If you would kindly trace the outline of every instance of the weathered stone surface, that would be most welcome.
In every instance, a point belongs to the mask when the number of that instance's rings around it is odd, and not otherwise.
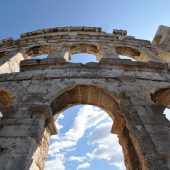
[[[0,105],[8,105],[13,104],[13,98],[11,94],[9,94],[11,93],[6,90],[1,88],[0,91]]]
[[[97,106],[106,110],[114,122],[112,129],[112,133],[118,134],[120,143],[122,147],[125,159],[126,168],[130,170],[166,170],[170,169],[170,123],[162,113],[165,107],[170,107],[170,69],[169,64],[162,62],[169,60],[166,58],[160,58],[157,54],[161,51],[169,55],[169,51],[162,46],[158,47],[148,41],[136,39],[126,35],[127,31],[115,30],[112,35],[101,31],[101,28],[89,27],[67,27],[63,28],[45,29],[27,33],[21,35],[21,39],[17,40],[4,40],[0,45],[0,72],[9,74],[0,74],[0,88],[5,90],[7,99],[13,102],[0,98],[0,111],[4,115],[0,120],[0,169],[9,170],[42,170],[48,150],[50,136],[57,133],[54,123],[61,111],[76,104],[89,104]],[[95,54],[100,63],[86,63],[88,64],[66,62],[64,57],[67,52],[67,60],[72,54],[81,52]],[[50,54],[47,59],[23,60],[44,53]],[[118,55],[128,55],[138,60],[136,61],[118,59]],[[14,73],[10,72],[19,71],[19,63],[20,65],[20,72]],[[4,65],[8,66],[4,70]]]

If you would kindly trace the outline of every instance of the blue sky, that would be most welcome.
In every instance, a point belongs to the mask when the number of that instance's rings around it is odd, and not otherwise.
[[[31,0],[27,1],[21,0],[1,0],[0,21],[0,38],[4,38],[9,36],[18,37],[20,33],[42,28],[54,27],[59,26],[77,26],[81,25],[88,26],[101,26],[105,30],[111,32],[113,28],[127,29],[129,34],[141,38],[148,39],[152,39],[153,36],[157,28],[160,24],[166,25],[170,25],[169,12],[170,4],[170,0],[138,0],[106,0],[66,0]]]
[[[98,169],[104,170],[102,169],[111,170],[113,169],[118,170],[125,170],[123,159],[123,155],[121,147],[118,143],[118,139],[116,135],[110,133],[113,121],[112,120],[107,113],[100,109],[96,107],[88,105],[78,105],[68,109],[60,115],[56,122],[56,124],[59,130],[59,134],[51,138],[51,144],[49,150],[48,162],[47,160],[45,170],[67,170],[74,169],[72,170],[86,169],[91,170]]]
[[[21,33],[44,28],[67,26],[96,26],[102,27],[103,31],[112,32],[112,29],[126,29],[129,35],[135,36],[137,38],[152,40],[153,37],[159,25],[163,25],[170,26],[170,0],[98,0],[31,0],[27,1],[21,0],[1,0],[0,21],[0,39],[11,37],[18,38]],[[120,146],[118,145],[117,138],[111,134],[109,132],[111,124],[111,119],[104,112],[89,106],[78,106],[66,110],[56,122],[59,129],[59,136],[52,137],[49,153],[48,161],[46,161],[46,170],[71,170],[82,169],[95,170],[93,169],[102,170],[108,170],[112,169],[117,170],[123,169],[122,164],[123,159]],[[91,61],[95,61],[94,57],[90,59],[90,57],[86,55],[78,55],[71,61],[80,61],[84,62]],[[82,131],[77,131],[76,124],[76,120],[79,119],[83,122],[83,118],[86,119],[84,126],[88,124],[88,127],[86,131],[83,126],[79,129]],[[107,146],[110,146],[110,139],[113,139],[114,143],[113,151],[107,150]],[[94,118],[98,123],[89,125],[89,121]],[[74,139],[74,140],[67,137],[73,135],[73,132],[78,134]],[[104,129],[107,127],[106,133],[103,134],[102,128]],[[89,117],[89,112],[93,112],[93,117]],[[82,109],[86,110],[87,114],[83,114]],[[105,141],[101,138],[105,136]],[[115,152],[117,156],[115,157]]]

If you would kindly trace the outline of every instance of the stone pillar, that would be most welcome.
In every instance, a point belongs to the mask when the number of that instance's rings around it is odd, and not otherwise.
[[[152,101],[149,102],[146,99],[146,103],[149,105],[142,103],[144,100],[140,102],[140,94],[138,94],[139,97],[131,95],[130,97],[123,96],[121,103],[120,113],[115,116],[113,131],[118,134],[120,143],[122,146],[125,158],[125,162],[127,170],[137,170],[135,169],[144,170],[154,170],[161,169],[166,170],[170,169],[170,129],[169,131],[170,124],[168,120],[164,117],[162,113],[163,111],[162,106],[157,105],[152,103]]]
[[[104,46],[102,45],[101,49],[101,53],[100,57],[102,57],[99,59],[104,58],[119,58],[118,54],[117,54],[115,49],[113,48],[115,47],[110,47],[107,45],[108,46]]]
[[[53,50],[49,53],[48,58],[64,58],[66,54],[66,52],[68,48],[67,45],[65,48],[63,44],[62,44],[58,46],[53,46]]]
[[[143,106],[135,106],[136,109],[139,117],[142,122],[144,127],[146,130],[148,137],[152,142],[153,149],[155,154],[151,155],[150,153],[150,157],[152,157],[152,159],[151,163],[157,165],[157,169],[170,169],[170,123],[163,113],[164,109],[166,109],[162,106],[157,104],[151,104],[153,105]],[[145,144],[146,142],[144,141],[143,143]]]
[[[46,108],[42,106],[24,106],[20,107],[16,106],[4,106],[0,108],[0,109],[3,114],[3,118],[0,121],[0,169],[7,170],[41,170],[44,168],[44,164],[48,149],[49,141],[49,137],[53,134],[55,130],[51,128],[53,126],[46,126],[49,118],[46,116],[49,114]]]

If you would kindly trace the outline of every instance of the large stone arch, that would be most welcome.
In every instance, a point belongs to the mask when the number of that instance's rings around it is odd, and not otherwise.
[[[125,109],[125,105],[130,101],[127,100],[124,106],[124,96],[120,96],[120,92],[116,92],[113,85],[102,80],[95,81],[91,80],[75,80],[67,80],[65,81],[61,81],[61,84],[53,82],[49,83],[47,87],[50,95],[44,93],[43,97],[38,95],[37,91],[34,95],[33,93],[27,96],[23,96],[19,99],[21,103],[26,107],[31,107],[31,108],[28,108],[29,112],[31,118],[35,117],[39,119],[43,122],[45,122],[45,129],[42,128],[41,134],[39,131],[37,139],[42,145],[38,146],[35,151],[34,156],[33,163],[30,163],[30,169],[36,169],[36,163],[38,166],[43,168],[43,166],[48,149],[49,139],[54,130],[53,123],[54,123],[55,115],[57,117],[60,111],[76,104],[89,104],[97,106],[103,108],[110,116],[113,119],[114,123],[112,128],[112,132],[118,134],[123,150],[127,169],[136,169],[137,166],[140,169],[146,169],[148,165],[147,161],[143,152],[140,144],[134,133],[131,129],[129,122],[129,120],[126,116],[122,111],[121,107]],[[39,99],[40,106],[36,105],[32,108],[32,106],[31,103],[37,103]],[[138,126],[140,120],[136,117],[137,124]],[[48,109],[44,107],[50,105]],[[41,117],[38,112],[42,112]],[[36,90],[34,83],[33,86]],[[43,101],[46,105],[44,106]]]
[[[143,168],[142,161],[138,159],[141,157],[141,152],[139,155],[139,149],[137,152],[136,149],[137,147],[135,141],[132,141],[131,135],[128,129],[128,127],[126,127],[126,121],[123,115],[120,110],[120,103],[119,105],[120,100],[117,95],[117,94],[97,86],[98,85],[82,84],[78,84],[76,85],[71,87],[69,86],[62,90],[61,94],[57,95],[55,99],[50,105],[51,110],[54,115],[54,120],[58,116],[61,111],[67,108],[77,104],[88,104],[100,107],[101,108],[107,112],[114,122],[111,130],[113,134],[114,133],[118,134],[118,135],[120,139],[120,143],[122,146],[123,151],[125,159],[125,162],[127,169],[134,169],[137,167],[142,170],[142,166]],[[130,145],[131,147],[127,146]]]
[[[106,111],[113,120],[114,120],[114,113],[118,112],[119,108],[119,101],[117,96],[118,95],[112,92],[109,93],[108,90],[102,88],[93,84],[77,84],[77,85],[65,87],[65,88],[61,90],[61,94],[60,92],[55,99],[51,102],[50,106],[55,118],[57,118],[58,114],[65,109],[66,109],[74,105],[81,104],[85,104],[94,105],[99,107]]]

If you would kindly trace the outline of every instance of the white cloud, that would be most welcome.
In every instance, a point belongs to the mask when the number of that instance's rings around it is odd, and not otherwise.
[[[93,155],[92,154],[88,152],[86,155],[88,158],[93,159]]]
[[[60,132],[60,131],[63,127],[63,125],[62,125],[57,122],[56,125],[58,132]]]
[[[64,155],[62,154],[58,154],[54,156],[56,157],[51,160],[46,161],[44,170],[65,170],[64,161]]]
[[[124,165],[124,161],[123,156],[122,149],[118,142],[118,138],[117,135],[111,134],[111,132],[109,131],[112,125],[112,122],[110,121],[104,123],[100,123],[90,135],[89,138],[89,144],[94,145],[92,144],[97,144],[97,146],[93,151],[92,153],[88,153],[87,156],[92,159],[103,159],[107,161],[110,165],[115,166],[121,169],[125,169]]]
[[[61,119],[65,118],[64,117],[63,113],[60,113],[57,119],[57,120]]]
[[[77,115],[73,124],[73,126],[69,131],[62,135],[61,133],[60,136],[62,137],[57,136],[57,135],[52,137],[51,139],[53,140],[52,144],[50,144],[49,151],[48,155],[53,157],[57,155],[61,152],[68,151],[73,149],[74,150],[78,141],[84,134],[86,130],[97,125],[100,122],[107,118],[108,116],[105,112],[100,109],[93,106],[88,105],[84,105],[79,111]],[[56,122],[57,125],[59,130],[63,127],[57,122],[65,116],[61,113]],[[80,161],[85,160],[85,156],[84,158],[80,159],[77,158],[77,161],[79,160]],[[60,163],[58,164],[60,165],[64,165],[62,164],[61,163],[61,159],[58,159]],[[49,162],[54,162],[52,161],[46,161],[46,164],[49,164]],[[76,159],[75,157],[70,158],[73,159],[71,160]]]
[[[73,124],[73,127],[67,132],[63,135],[60,135],[60,138],[58,135],[52,136],[53,142],[54,143],[50,144],[49,151],[48,155],[54,155],[57,153],[61,152],[66,149],[71,149],[71,151],[73,147],[75,147],[78,141],[84,134],[86,130],[92,127],[97,125],[100,122],[108,117],[108,115],[102,110],[93,106],[88,105],[84,105],[79,111],[77,115]],[[58,125],[60,131],[61,128],[57,120],[56,123]],[[60,117],[64,117],[64,115],[62,114],[59,115],[63,115],[63,116]]]
[[[73,128],[68,131],[65,135],[65,139],[70,140],[78,141],[84,134],[86,130],[97,125],[100,122],[108,117],[108,116],[104,111],[93,106],[87,105],[86,105],[82,107],[78,113],[77,117],[75,119],[73,126]]]
[[[85,156],[80,157],[76,156],[72,156],[68,159],[72,161],[82,162],[87,159],[86,158]]]
[[[81,169],[85,169],[91,166],[90,165],[88,162],[87,162],[80,164],[77,168],[77,170]]]
[[[66,147],[65,152],[69,152],[77,150],[76,145],[75,147],[67,148]]]
[[[91,133],[90,134],[89,139],[89,143],[91,144],[100,143],[107,139],[111,136],[112,136],[111,131],[112,123],[113,122],[108,120],[108,122],[102,123],[96,127],[94,131]]]
[[[56,141],[52,143],[49,147],[49,153],[47,154],[51,155],[55,155],[55,154],[60,152],[68,148],[70,148],[76,145],[76,142],[74,141],[62,140],[64,141],[60,140],[62,141]]]

